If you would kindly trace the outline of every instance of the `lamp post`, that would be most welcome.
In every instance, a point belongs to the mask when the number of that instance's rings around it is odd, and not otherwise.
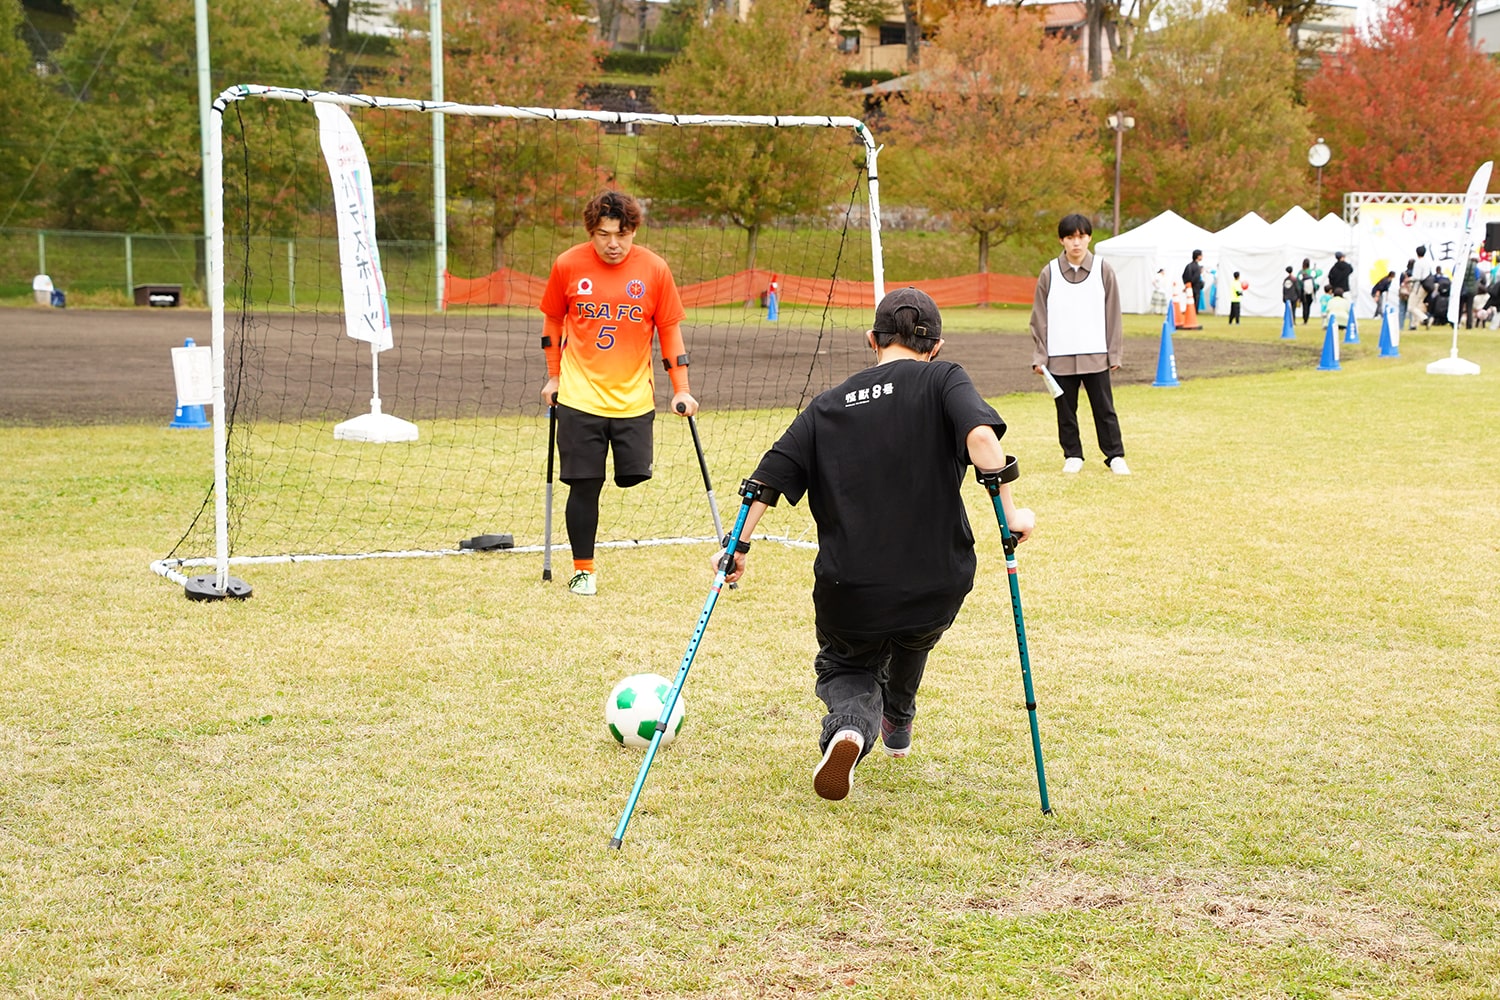
[[[1113,235],[1118,235],[1120,231],[1120,208],[1121,162],[1124,132],[1134,127],[1135,122],[1133,117],[1116,112],[1108,115],[1106,119],[1107,124],[1115,134],[1114,190],[1113,195]]]
[[[1321,217],[1321,179],[1322,169],[1329,161],[1331,157],[1331,150],[1325,143],[1323,138],[1319,137],[1316,142],[1308,151],[1308,163],[1317,169],[1317,175],[1315,217]]]

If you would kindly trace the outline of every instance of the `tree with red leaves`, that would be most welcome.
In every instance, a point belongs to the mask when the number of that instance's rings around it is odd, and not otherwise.
[[[1456,20],[1451,7],[1435,0],[1407,0],[1388,9],[1366,37],[1348,36],[1338,51],[1327,57],[1321,70],[1306,83],[1305,94],[1318,130],[1334,153],[1323,174],[1324,198],[1339,204],[1347,191],[1462,192],[1479,163],[1492,158],[1500,144],[1500,69],[1468,43],[1468,12]]]

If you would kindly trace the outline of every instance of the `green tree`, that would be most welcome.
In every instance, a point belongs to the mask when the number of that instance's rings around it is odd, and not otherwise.
[[[1306,95],[1321,134],[1335,152],[1323,175],[1324,197],[1337,205],[1347,190],[1463,192],[1475,168],[1500,148],[1500,70],[1487,56],[1468,45],[1466,25],[1455,26],[1452,9],[1438,2],[1409,2],[1387,9],[1381,23],[1366,39],[1351,35],[1306,84]]]
[[[202,231],[202,179],[193,4],[190,0],[138,0],[127,8],[107,0],[74,0],[76,27],[58,54],[66,91],[74,98],[53,161],[63,174],[54,193],[62,223],[81,228],[187,233]],[[315,0],[218,0],[208,7],[213,95],[236,83],[263,83],[316,88],[324,77],[323,49],[314,43],[322,25]],[[252,159],[272,154],[260,147],[249,152]]]
[[[1309,112],[1295,101],[1295,59],[1283,29],[1272,14],[1194,10],[1185,11],[1156,32],[1140,37],[1133,59],[1118,66],[1107,87],[1108,108],[1133,115],[1136,125],[1126,137],[1121,174],[1130,217],[1143,218],[1170,208],[1209,229],[1217,229],[1252,211],[1275,215],[1304,199],[1309,188],[1304,156],[1311,141]]]
[[[1017,235],[1041,243],[1059,215],[1097,205],[1102,198],[1102,172],[1096,152],[1098,125],[1087,100],[1087,79],[1072,65],[1069,45],[1046,37],[1040,16],[1031,10],[998,7],[954,10],[943,20],[920,77],[920,87],[890,109],[891,146],[882,161],[891,180],[892,202],[923,204],[978,237],[978,270],[988,271],[991,244]]]
[[[727,218],[747,233],[746,269],[754,269],[758,235],[770,221],[820,209],[844,189],[852,151],[831,145],[822,130],[798,128],[714,129],[685,127],[653,129],[659,145],[643,153],[637,177],[641,190],[657,206]],[[656,105],[676,114],[723,113],[754,115],[841,115],[853,113],[855,100],[841,84],[843,66],[821,15],[808,11],[802,0],[758,0],[745,21],[720,13],[693,33],[686,48],[663,73],[656,94]]]
[[[53,125],[49,120],[49,95],[34,69],[31,53],[18,33],[24,17],[18,0],[0,0],[0,92],[5,95],[0,104],[0,226],[42,221],[43,212],[37,204],[50,186],[39,170]]]
[[[582,88],[597,75],[600,50],[578,5],[570,0],[452,0],[444,5],[445,98],[460,103],[548,107],[577,107]],[[597,128],[590,124],[551,124],[502,119],[450,116],[446,119],[448,194],[457,213],[470,204],[490,232],[489,265],[497,270],[505,265],[505,241],[521,226],[557,215],[561,206],[585,196],[601,182],[582,155],[579,143]],[[383,190],[385,196],[424,206],[431,204],[431,174],[423,168],[398,168]],[[430,75],[427,38],[411,35],[404,51],[403,93],[428,93]],[[429,122],[406,115],[405,128],[429,129]]]

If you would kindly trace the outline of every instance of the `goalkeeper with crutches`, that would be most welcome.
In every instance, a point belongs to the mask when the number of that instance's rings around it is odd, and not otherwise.
[[[749,510],[728,580],[742,576],[753,527],[779,494],[794,504],[806,495],[819,532],[813,591],[817,642],[815,691],[827,707],[819,742],[822,758],[814,772],[814,788],[821,797],[838,801],[849,793],[854,768],[880,737],[889,756],[902,757],[910,753],[917,695],[928,655],[955,618],[973,584],[976,565],[974,539],[960,494],[967,465],[998,472],[1007,462],[999,440],[1006,426],[958,364],[935,360],[942,346],[940,314],[929,295],[913,287],[888,292],[876,309],[874,328],[865,335],[876,363],[812,400],[763,458],[750,479],[765,489]],[[1000,497],[1012,534],[1024,541],[1035,525],[1033,512],[1013,505],[1008,484],[1001,484]]]
[[[590,200],[583,213],[589,240],[564,251],[554,262],[540,305],[544,318],[542,343],[549,376],[541,391],[544,404],[553,408],[561,481],[570,486],[565,515],[574,568],[568,586],[573,595],[593,596],[598,588],[594,557],[607,452],[612,452],[615,483],[624,489],[651,479],[653,468],[655,402],[651,369],[651,343],[655,335],[673,391],[671,410],[681,417],[692,417],[699,408],[689,389],[687,355],[679,325],[686,314],[671,271],[661,256],[632,243],[643,214],[635,197],[609,190]]]

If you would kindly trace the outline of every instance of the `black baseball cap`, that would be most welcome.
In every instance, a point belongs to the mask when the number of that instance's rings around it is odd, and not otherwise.
[[[910,310],[915,313],[913,320],[913,336],[941,339],[942,327],[940,314],[934,301],[928,294],[912,286],[889,291],[877,306],[872,332],[886,334],[899,334],[896,318],[899,311]]]

